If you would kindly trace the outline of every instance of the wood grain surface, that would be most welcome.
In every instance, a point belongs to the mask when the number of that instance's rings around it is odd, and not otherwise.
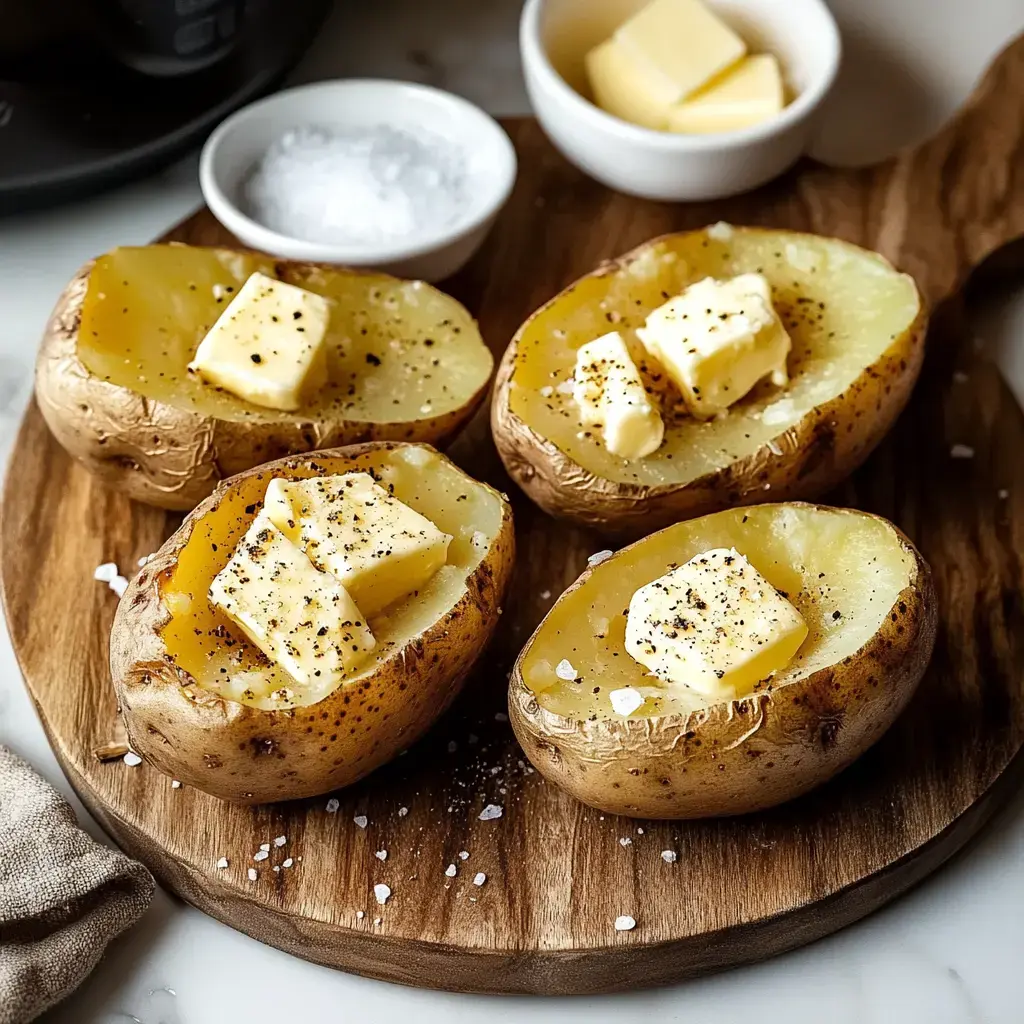
[[[106,491],[53,442],[34,406],[27,413],[8,474],[2,512],[2,583],[13,644],[54,749],[75,789],[106,829],[184,899],[250,935],[311,960],[391,981],[460,990],[554,993],[595,992],[656,984],[771,955],[812,940],[868,913],[927,875],[974,834],[1021,775],[1024,732],[1024,485],[1020,472],[1024,417],[982,351],[965,336],[957,292],[974,266],[1024,230],[1024,42],[1017,42],[993,68],[960,118],[936,139],[874,169],[846,173],[805,165],[764,190],[726,202],[674,207],[612,194],[567,165],[529,119],[507,122],[521,158],[518,187],[485,249],[448,287],[472,309],[497,354],[529,311],[593,265],[654,235],[722,219],[832,233],[879,250],[916,277],[937,309],[924,373],[911,406],[884,445],[834,500],[890,516],[912,537],[934,567],[942,620],[934,661],[907,713],[863,760],[817,793],[774,811],[731,820],[663,823],[614,819],[579,805],[529,770],[504,718],[506,676],[514,656],[541,616],[601,543],[584,532],[554,523],[515,494],[520,560],[499,636],[458,704],[414,750],[338,796],[333,814],[325,799],[256,808],[229,807],[143,767],[96,759],[93,751],[118,738],[117,713],[106,666],[107,636],[117,599],[91,572],[106,559],[128,568],[165,539],[176,518]],[[451,452],[470,472],[507,487],[481,415]],[[168,236],[197,244],[231,241],[205,211]],[[382,881],[394,891],[386,906],[376,904],[372,887]],[[612,923],[622,913],[637,919],[635,931],[617,933]],[[505,808],[498,820],[478,820],[488,802]],[[954,444],[973,447],[973,459],[952,459]],[[252,861],[261,843],[272,844],[268,860]]]

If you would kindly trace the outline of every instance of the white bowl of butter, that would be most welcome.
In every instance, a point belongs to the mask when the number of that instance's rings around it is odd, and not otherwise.
[[[539,121],[555,145],[583,171],[616,190],[655,200],[690,201],[720,198],[752,189],[783,172],[809,148],[823,103],[834,82],[841,58],[840,32],[823,0],[703,0],[704,12],[688,0],[661,2],[653,12],[649,0],[527,0],[520,23],[520,43],[527,89]],[[769,117],[759,111],[770,101],[771,57],[775,57],[784,82],[785,105]],[[742,79],[726,86],[728,103],[707,102],[707,92],[742,65]],[[595,67],[603,72],[609,93],[598,107],[592,88]],[[623,41],[622,27],[645,10],[647,23]],[[727,27],[722,32],[709,23],[715,18]],[[678,47],[660,45],[678,39]]]

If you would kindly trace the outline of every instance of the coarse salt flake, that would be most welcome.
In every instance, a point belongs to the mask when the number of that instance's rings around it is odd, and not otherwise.
[[[615,931],[629,931],[636,927],[636,921],[632,916],[626,915],[620,915],[615,920],[614,925]]]
[[[558,678],[567,681],[574,681],[577,677],[577,673],[574,667],[567,659],[562,658],[556,666],[555,673]]]
[[[388,851],[386,849],[382,849],[375,852],[375,857],[382,862],[387,860],[388,855]]]
[[[431,234],[445,229],[461,217],[471,197],[466,151],[445,137],[418,126],[398,128],[380,124],[347,128],[299,127],[288,131],[269,147],[244,187],[248,214],[268,228],[312,243],[372,245]]]
[[[621,837],[619,840],[620,845],[624,847],[632,845],[632,839],[629,837]]]
[[[333,814],[339,810],[340,802],[337,798],[330,798],[326,805],[326,813]]]
[[[444,874],[450,878],[455,877],[457,872],[457,868],[456,864],[452,863],[446,867]]]
[[[493,804],[487,804],[477,817],[482,821],[494,820],[502,817],[503,809],[501,806]]]
[[[269,857],[269,853],[266,851],[261,849],[253,855],[253,860],[259,862],[265,860]]]
[[[281,866],[285,868],[289,868],[293,866],[294,862],[293,858],[289,857],[283,861]]]
[[[355,825],[361,829],[365,829],[368,823],[368,819],[366,815],[356,815],[352,818]]]
[[[130,582],[124,576],[118,575],[109,581],[108,586],[119,598],[123,596]]]
[[[142,759],[138,754],[130,750],[123,755],[123,762],[127,765],[132,767],[137,766],[142,763]]]
[[[997,497],[1001,500],[1005,500],[1009,497],[1009,493],[1008,489],[1000,489],[997,493]]]
[[[256,881],[258,877],[258,871],[254,868],[250,867],[247,871],[247,876],[250,881]]]
[[[950,456],[954,459],[973,459],[976,451],[973,447],[963,444],[954,444],[950,450]]]
[[[665,863],[670,864],[677,862],[677,855],[675,851],[669,850],[663,850],[661,853],[661,858]]]
[[[723,221],[718,221],[707,228],[706,234],[715,241],[727,242],[732,239],[734,230],[731,224]]]
[[[217,860],[216,867],[219,869],[225,869],[229,867],[229,862],[226,857],[222,857]]]
[[[632,687],[623,687],[609,692],[609,699],[615,712],[626,718],[643,705],[645,699],[639,691]]]
[[[274,839],[274,846],[278,847],[282,847],[287,843],[287,839],[285,835],[280,835]]]
[[[398,817],[405,817],[409,813],[409,809],[405,806],[403,806],[398,809]]]
[[[482,872],[478,872],[474,877],[473,884],[478,887],[483,886],[487,879],[486,873]]]
[[[171,785],[173,789],[177,789],[181,788],[182,784],[179,780],[172,780]]]
[[[98,565],[94,571],[94,580],[106,583],[110,583],[118,574],[118,568],[116,563],[110,562]]]
[[[365,918],[365,912],[361,910],[356,912],[356,916],[357,920],[361,920]]]
[[[381,883],[374,884],[374,892],[375,898],[378,904],[385,905],[392,894],[392,890],[387,884]]]
[[[271,847],[269,843],[261,843],[259,849],[263,852],[269,852]]]
[[[594,553],[588,557],[588,565],[595,566],[611,557],[615,553],[609,549],[604,549]]]
[[[463,850],[459,852],[458,856],[459,856],[460,860],[464,861],[468,859],[470,855],[468,851]]]
[[[449,754],[457,752],[458,745],[456,741],[452,740],[447,743],[447,751]]]

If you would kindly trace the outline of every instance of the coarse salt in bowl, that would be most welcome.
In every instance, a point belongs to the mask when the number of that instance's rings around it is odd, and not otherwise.
[[[208,206],[220,222],[245,245],[284,258],[374,268],[435,282],[459,270],[477,250],[510,193],[516,174],[516,156],[507,134],[489,115],[462,98],[432,87],[387,80],[353,79],[317,83],[281,92],[245,107],[223,122],[208,139],[200,159],[200,184]]]

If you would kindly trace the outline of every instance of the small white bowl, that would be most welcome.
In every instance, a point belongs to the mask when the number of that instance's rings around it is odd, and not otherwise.
[[[380,269],[404,277],[436,281],[457,272],[478,249],[513,187],[516,174],[516,155],[510,139],[494,119],[466,100],[436,88],[390,80],[353,79],[322,82],[283,91],[241,109],[221,124],[208,139],[201,154],[199,176],[205,201],[218,220],[245,245],[284,258]],[[462,147],[466,153],[469,201],[461,217],[441,231],[401,242],[390,241],[377,245],[337,244],[309,241],[279,233],[255,221],[246,211],[243,195],[245,181],[268,148],[290,129],[305,126],[333,129],[369,128],[382,125],[399,129],[431,131]]]
[[[643,0],[527,0],[520,21],[520,44],[528,93],[540,122],[557,148],[584,172],[618,191],[656,200],[704,200],[724,197],[754,188],[786,170],[809,146],[821,106],[832,86],[841,61],[839,29],[823,0],[706,0],[708,4],[742,35],[753,51],[775,53],[783,67],[792,100],[777,117],[745,129],[713,135],[687,135],[656,131],[630,124],[599,109],[590,99],[583,57],[647,1]]]

